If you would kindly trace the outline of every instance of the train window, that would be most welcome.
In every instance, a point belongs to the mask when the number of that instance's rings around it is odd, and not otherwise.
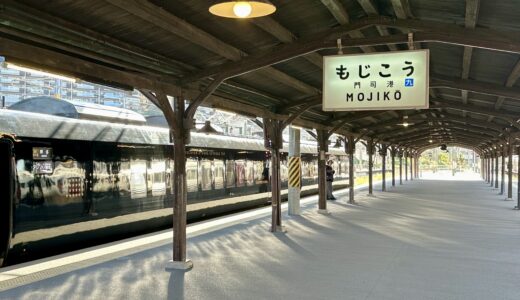
[[[128,161],[122,161],[120,164],[118,176],[119,177],[118,188],[120,196],[127,197],[131,194],[130,180],[131,174],[131,169],[130,162]]]
[[[226,163],[226,187],[228,188],[235,187],[235,162],[232,160],[227,160]]]
[[[237,187],[241,187],[245,185],[246,181],[245,174],[245,161],[243,160],[236,160],[235,163],[236,184]]]
[[[41,174],[52,174],[53,172],[53,166],[52,161],[33,161],[33,173],[36,174],[40,175]]]
[[[93,192],[100,193],[100,192],[105,193],[112,189],[110,174],[109,176],[108,169],[108,165],[106,162],[98,161],[94,161],[94,177]]]
[[[187,188],[187,192],[197,192],[198,190],[198,163],[197,159],[189,158],[188,157],[186,164],[186,170]]]
[[[199,175],[200,180],[199,182],[201,186],[201,190],[205,191],[213,189],[212,188],[212,182],[213,178],[212,173],[212,163],[210,160],[204,159],[200,161],[200,169],[199,167],[200,173],[199,172],[200,176]]]
[[[173,189],[172,191],[173,183],[173,161],[169,159],[166,160],[165,180],[167,190],[170,190],[170,194],[173,194]]]
[[[53,204],[69,204],[73,198],[76,198],[74,202],[79,202],[83,201],[84,192],[85,190],[84,186],[85,178],[85,171],[81,165],[75,160],[69,157],[65,157],[62,161],[56,161],[53,174],[48,178],[51,183],[55,184],[52,200]]]
[[[287,160],[281,160],[280,163],[280,180],[283,181],[287,181],[288,179],[288,173]]]
[[[166,194],[166,189],[165,174],[166,168],[165,161],[163,160],[153,160],[151,165],[152,179],[152,196],[162,196]]]
[[[225,161],[216,159],[214,162],[214,183],[215,189],[220,189],[224,188],[224,162]]]
[[[131,196],[132,199],[145,198],[147,195],[147,186],[146,165],[146,161],[142,160],[131,160],[131,174],[130,178]]]
[[[264,162],[262,161],[254,161],[254,178],[257,184],[260,183],[264,183],[264,181],[268,180],[268,178],[264,178]]]
[[[254,162],[252,161],[247,160],[245,163],[245,175],[246,183],[249,187],[250,186],[254,185]]]

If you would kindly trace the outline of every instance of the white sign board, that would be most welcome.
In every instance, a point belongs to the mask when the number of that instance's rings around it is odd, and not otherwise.
[[[323,79],[323,111],[385,110],[428,108],[429,98],[429,49],[422,50],[402,51],[379,53],[329,56],[324,56]]]

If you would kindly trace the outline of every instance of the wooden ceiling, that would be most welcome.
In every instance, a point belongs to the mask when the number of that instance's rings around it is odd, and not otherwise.
[[[56,0],[50,1],[32,0],[0,1],[0,54],[8,60],[73,75],[83,79],[119,87],[163,92],[176,96],[182,88],[189,99],[200,99],[200,93],[209,87],[217,87],[203,103],[255,116],[282,119],[298,115],[295,123],[308,127],[333,130],[340,134],[374,139],[378,142],[420,150],[444,143],[462,145],[481,152],[494,146],[505,145],[506,139],[520,137],[520,82],[520,7],[517,0],[486,1],[464,0],[272,0],[278,11],[269,17],[249,20],[222,19],[208,13],[208,1],[196,0]],[[424,48],[430,49],[430,110],[327,113],[321,110],[322,55],[337,54],[337,38],[342,38],[346,53],[380,52]],[[415,124],[406,128],[398,125],[405,115]],[[408,42],[408,32],[414,32],[413,45]]]

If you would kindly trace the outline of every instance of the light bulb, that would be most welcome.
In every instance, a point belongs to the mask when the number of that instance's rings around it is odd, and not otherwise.
[[[252,11],[252,7],[248,2],[244,1],[239,1],[235,3],[233,7],[233,11],[236,16],[241,18],[245,18],[249,16],[250,15]]]
[[[429,142],[430,143],[432,143],[434,141],[430,139]]]
[[[405,121],[402,125],[405,127],[408,127],[410,125],[406,122]]]

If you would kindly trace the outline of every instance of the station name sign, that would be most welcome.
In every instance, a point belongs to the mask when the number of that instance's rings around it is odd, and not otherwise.
[[[323,111],[339,111],[420,109],[428,108],[429,98],[429,50],[423,50],[399,51],[393,52],[364,54],[324,56],[323,79]]]

